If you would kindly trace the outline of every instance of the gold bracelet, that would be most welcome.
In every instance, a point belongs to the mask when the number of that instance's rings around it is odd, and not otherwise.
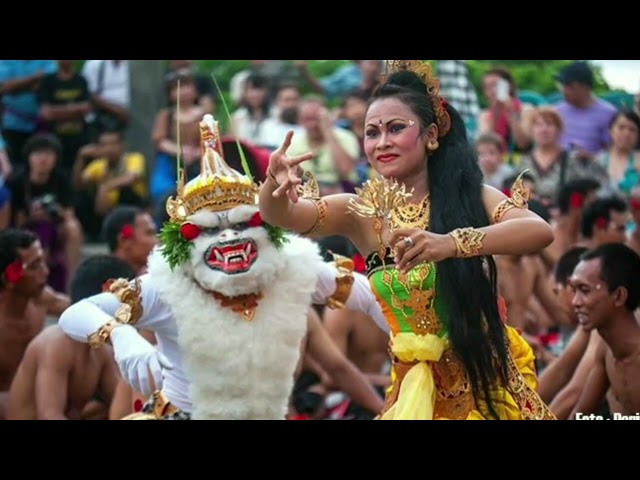
[[[310,229],[306,231],[301,233],[301,235],[311,235],[317,232],[324,224],[326,220],[327,216],[328,209],[328,205],[325,199],[321,198],[316,199],[308,198],[308,200],[311,200],[316,208],[317,212],[317,218],[315,222]]]
[[[97,331],[88,336],[88,342],[90,349],[97,349],[108,343],[109,343],[111,334],[113,330],[122,324],[116,320],[110,320],[99,328]]]
[[[455,242],[457,251],[456,256],[458,258],[466,258],[478,256],[483,247],[483,241],[486,235],[487,234],[474,228],[469,227],[467,228],[460,228],[455,230],[450,233]]]
[[[143,314],[143,308],[141,302],[141,286],[140,279],[136,278],[135,280],[131,281],[124,279],[120,279],[111,284],[109,291],[115,295],[122,304],[116,312],[115,317],[120,323],[134,325],[139,321]]]
[[[333,295],[327,299],[327,307],[335,310],[344,308],[349,297],[355,280],[353,276],[355,265],[354,261],[350,258],[335,254],[332,254],[334,258],[334,264],[338,270],[338,274],[336,278],[337,287]]]

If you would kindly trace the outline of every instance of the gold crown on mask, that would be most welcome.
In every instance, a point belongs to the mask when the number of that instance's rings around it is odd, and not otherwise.
[[[213,212],[225,211],[241,205],[256,205],[258,196],[258,186],[248,177],[236,171],[225,162],[220,136],[219,125],[212,115],[206,114],[200,124],[201,144],[201,171],[197,177],[185,184],[185,174],[184,169],[180,168],[176,197],[167,199],[166,209],[171,221],[175,223],[183,223],[187,217],[201,210],[207,210]]]

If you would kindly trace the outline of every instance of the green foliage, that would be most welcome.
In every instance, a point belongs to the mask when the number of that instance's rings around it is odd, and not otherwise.
[[[289,240],[286,236],[286,231],[280,227],[276,227],[266,223],[263,223],[263,226],[267,231],[271,241],[277,249],[281,249]]]
[[[165,222],[160,232],[159,238],[161,245],[161,252],[172,270],[188,261],[190,254],[190,250],[195,246],[192,242],[184,238],[181,233],[181,225],[171,222]]]

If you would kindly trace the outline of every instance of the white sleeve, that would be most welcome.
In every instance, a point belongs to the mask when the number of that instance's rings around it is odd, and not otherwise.
[[[84,299],[66,309],[59,319],[58,324],[68,336],[80,342],[87,343],[89,336],[95,332],[103,325],[113,319],[116,312],[121,305],[120,300],[112,293],[106,292]],[[155,331],[161,331],[171,323],[172,317],[169,307],[158,297],[157,290],[154,286],[153,279],[147,275],[140,276],[142,316],[133,326],[139,328]]]
[[[345,308],[349,310],[362,312],[369,316],[383,331],[388,332],[389,328],[381,308],[376,299],[372,291],[367,277],[357,272],[353,272],[354,282],[349,296],[346,302]],[[337,287],[336,278],[340,273],[333,263],[324,263],[319,276],[316,287],[316,291],[312,295],[312,300],[314,304],[325,305],[327,301],[335,292]]]
[[[88,60],[84,63],[82,71],[82,75],[86,80],[88,85],[88,89],[91,94],[95,93],[98,87],[98,73],[100,64],[103,60]]]

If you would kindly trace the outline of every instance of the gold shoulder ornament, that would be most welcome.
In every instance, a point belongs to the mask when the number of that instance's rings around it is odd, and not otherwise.
[[[528,172],[528,170],[524,170],[516,179],[511,189],[511,197],[505,199],[498,204],[494,210],[492,217],[494,223],[499,223],[507,212],[515,208],[526,210],[529,207],[530,193],[529,189],[525,187],[523,179],[524,174]]]
[[[351,292],[354,281],[353,272],[355,268],[354,261],[350,258],[330,252],[334,259],[334,264],[338,271],[336,278],[336,289],[334,293],[327,301],[327,307],[331,309],[344,309]]]

